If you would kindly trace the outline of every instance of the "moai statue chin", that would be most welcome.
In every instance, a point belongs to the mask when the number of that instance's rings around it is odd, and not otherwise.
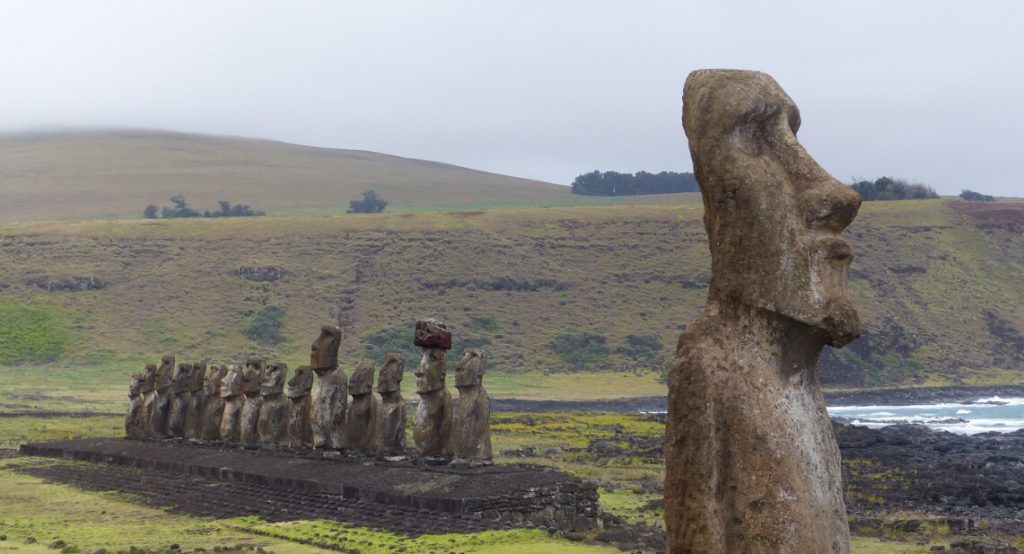
[[[167,435],[176,438],[183,438],[185,434],[185,421],[191,396],[189,386],[194,365],[187,363],[178,364],[177,370],[172,380],[172,394],[169,413],[167,421]]]
[[[185,438],[195,441],[202,439],[202,425],[206,399],[204,388],[207,367],[205,363],[194,363],[192,369],[188,385],[189,395],[189,401],[185,416],[184,431]]]
[[[294,375],[288,382],[287,396],[289,405],[288,412],[286,444],[292,447],[313,447],[313,434],[311,420],[311,402],[310,395],[313,383],[313,370],[308,366],[301,366],[295,369]]]
[[[345,423],[345,433],[347,448],[354,450],[372,452],[378,449],[377,426],[377,421],[380,402],[372,391],[375,368],[372,362],[364,362],[357,367],[353,374],[349,383],[349,391],[352,396],[352,401],[348,408]]]
[[[377,439],[380,452],[387,456],[402,456],[406,454],[406,414],[405,401],[401,393],[401,382],[403,378],[405,359],[397,353],[387,353],[378,380],[378,392],[380,399]]]
[[[490,409],[489,397],[482,385],[482,380],[486,367],[486,355],[482,350],[467,349],[455,370],[455,385],[459,392],[459,401],[454,413],[452,437],[454,454],[456,458],[471,460],[489,461],[493,458],[489,428]]]
[[[142,395],[142,390],[145,380],[145,375],[140,373],[136,373],[132,375],[132,380],[129,389],[129,406],[126,414],[125,427],[126,437],[131,438],[137,438],[141,436],[140,423],[144,399]]]
[[[313,440],[315,448],[326,449],[340,449],[345,447],[344,432],[344,422],[348,398],[348,377],[338,366],[338,352],[341,341],[341,330],[336,326],[324,324],[318,337],[311,345],[311,366],[318,378],[313,392],[312,407]]]
[[[150,419],[150,436],[154,438],[165,438],[169,436],[167,424],[173,395],[173,377],[175,365],[175,357],[170,355],[163,356],[154,376],[154,386],[155,392],[151,406]]]
[[[846,293],[846,273],[854,253],[840,234],[853,220],[861,203],[858,194],[823,170],[796,140],[800,117],[794,102],[769,75],[753,71],[705,70],[692,72],[686,82],[683,103],[683,123],[705,208],[704,219],[712,257],[712,277],[706,307],[680,338],[670,375],[666,441],[665,513],[669,553],[849,553],[849,531],[842,495],[839,453],[819,386],[818,357],[825,344],[841,348],[859,335],[859,319]]]
[[[451,335],[444,323],[436,320],[424,320],[416,322],[416,333],[414,343],[423,349],[422,358],[415,372],[417,389],[420,399],[415,416],[413,431],[414,443],[419,454],[424,457],[451,456],[452,413],[452,397],[445,385],[446,371],[446,353],[451,347]]]
[[[223,412],[220,427],[220,440],[226,444],[236,444],[240,442],[241,413],[245,399],[243,392],[244,378],[243,372],[237,366],[230,365],[220,384],[220,396],[224,402]]]
[[[225,402],[220,393],[222,381],[227,372],[227,366],[216,364],[211,366],[204,382],[204,403],[201,427],[201,440],[213,442],[221,440],[220,431]]]
[[[288,403],[284,396],[284,387],[287,376],[287,364],[276,362],[268,366],[261,384],[260,393],[262,397],[259,413],[257,427],[259,444],[266,446],[276,446],[286,442],[288,414]]]
[[[259,445],[258,428],[258,420],[262,402],[261,389],[264,370],[264,361],[257,359],[252,359],[247,362],[243,375],[243,397],[244,401],[240,418],[240,441],[246,448],[254,448]]]

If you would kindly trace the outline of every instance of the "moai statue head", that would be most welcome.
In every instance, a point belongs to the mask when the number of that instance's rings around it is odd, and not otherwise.
[[[134,399],[141,395],[141,390],[145,381],[145,377],[144,374],[138,373],[134,373],[132,376],[132,380],[129,389],[129,398]]]
[[[435,391],[445,387],[446,371],[446,351],[438,348],[428,348],[423,350],[422,358],[415,371],[417,391],[416,392],[421,394]]]
[[[265,373],[260,390],[262,396],[267,397],[283,394],[284,387],[287,371],[287,365],[279,362],[274,362],[269,364]]]
[[[469,387],[482,385],[482,380],[486,367],[486,354],[483,350],[467,349],[455,369],[455,387]]]
[[[243,393],[244,381],[244,377],[242,372],[237,366],[231,365],[222,379],[220,385],[220,397],[226,399],[235,398]]]
[[[255,364],[251,362],[247,364],[243,374],[243,393],[248,397],[255,397],[260,395],[263,376],[262,362]]]
[[[319,373],[336,369],[338,364],[338,353],[341,341],[341,331],[337,326],[331,325],[325,325],[321,327],[320,334],[311,346],[310,366]]]
[[[178,369],[174,377],[173,386],[174,394],[179,395],[183,394],[188,391],[192,376],[193,364],[187,363],[178,364]]]
[[[143,381],[140,387],[140,392],[144,394],[155,391],[155,384],[157,369],[157,364],[147,364],[143,376]]]
[[[313,374],[312,369],[308,366],[301,366],[296,369],[292,378],[288,380],[288,388],[287,397],[297,399],[309,395],[313,384]]]
[[[154,380],[154,386],[157,391],[161,391],[165,390],[173,384],[173,377],[175,362],[175,357],[171,355],[166,355],[162,357],[161,363],[157,368]]]
[[[379,374],[378,383],[378,393],[383,394],[393,392],[400,392],[404,369],[405,359],[397,353],[390,352],[385,355],[384,365]]]
[[[195,363],[193,366],[189,382],[188,389],[191,393],[196,394],[203,390],[207,367],[205,363]]]
[[[859,336],[859,318],[846,293],[847,271],[853,256],[851,246],[840,235],[856,216],[861,200],[858,194],[822,169],[796,140],[800,122],[799,109],[773,78],[760,72],[732,70],[700,70],[691,73],[685,85],[683,121],[705,209],[704,218],[712,256],[712,276],[708,302],[745,305],[773,312],[816,329],[826,344],[839,347]]]
[[[373,363],[364,361],[360,363],[352,375],[349,382],[349,392],[353,397],[371,393],[372,390],[375,367]]]
[[[220,396],[221,383],[227,371],[226,366],[219,364],[214,364],[211,367],[204,384],[204,394],[209,398]]]

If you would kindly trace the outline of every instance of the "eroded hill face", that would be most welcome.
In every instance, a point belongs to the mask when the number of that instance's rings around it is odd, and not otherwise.
[[[531,371],[657,371],[673,356],[677,336],[703,305],[709,274],[709,260],[699,205],[531,209],[368,216],[25,224],[0,226],[0,307],[38,308],[68,322],[67,339],[56,353],[57,365],[107,365],[127,375],[134,369],[121,361],[173,351],[181,359],[232,359],[255,351],[300,364],[321,323],[335,322],[344,329],[340,362],[350,368],[365,355],[381,360],[386,349],[401,349],[407,360],[418,357],[412,346],[412,321],[435,316],[451,323],[458,355],[469,346],[489,349],[493,373]],[[867,202],[848,232],[856,252],[849,288],[864,323],[865,335],[840,354],[826,354],[824,380],[831,386],[970,383],[1019,381],[1024,364],[1024,236],[1012,230],[978,226],[942,201]],[[281,343],[245,334],[260,316],[272,323],[279,312]]]

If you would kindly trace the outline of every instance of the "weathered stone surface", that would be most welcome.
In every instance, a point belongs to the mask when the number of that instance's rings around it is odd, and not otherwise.
[[[80,276],[64,278],[52,278],[44,276],[30,278],[25,280],[23,284],[36,286],[49,292],[60,291],[68,291],[72,292],[92,290],[101,290],[107,287],[108,283],[101,279],[89,276]]]
[[[421,456],[451,456],[451,436],[453,415],[451,394],[445,386],[446,370],[446,350],[439,348],[425,348],[419,365],[416,370],[417,393],[420,397],[413,426],[413,437],[416,448]]]
[[[221,384],[227,372],[226,365],[212,365],[204,383],[204,407],[201,430],[201,441],[220,441],[220,427],[225,404],[224,399],[220,396]]]
[[[380,402],[372,390],[375,369],[372,362],[364,362],[357,367],[353,374],[349,383],[349,390],[352,396],[352,401],[348,408],[345,423],[345,433],[347,448],[354,450],[367,451],[376,451],[378,447],[377,435],[378,431],[377,421]]]
[[[279,445],[286,443],[288,412],[288,403],[284,396],[283,392],[287,374],[287,365],[283,363],[271,363],[268,367],[261,385],[262,400],[259,413],[258,424],[258,435],[259,443],[263,445]]]
[[[293,447],[311,447],[313,443],[313,435],[311,421],[311,401],[310,397],[313,381],[313,370],[308,366],[301,366],[295,369],[294,375],[288,382],[287,398],[288,402],[288,415],[286,441],[287,445]]]
[[[150,436],[156,438],[165,438],[169,436],[167,426],[173,392],[173,376],[175,365],[175,356],[165,355],[157,368],[154,378],[154,395],[149,416],[150,420]]]
[[[338,368],[338,351],[341,339],[341,332],[338,327],[331,325],[323,325],[319,337],[311,344],[311,366],[318,377],[312,396],[312,426],[314,447],[325,449],[339,449],[345,447],[344,422],[348,398],[348,378],[344,371]]]
[[[189,402],[185,417],[184,430],[184,437],[191,440],[200,440],[202,436],[202,425],[206,399],[206,394],[204,388],[207,367],[205,363],[194,363],[188,387],[189,391]]]
[[[191,394],[189,390],[193,365],[188,363],[178,364],[178,368],[173,378],[171,403],[167,423],[167,435],[171,437],[180,438],[184,437],[185,420],[188,409]]]
[[[861,202],[857,194],[824,171],[801,147],[795,135],[801,121],[795,104],[769,75],[750,71],[704,70],[691,73],[685,87],[683,121],[697,178],[701,187],[712,259],[712,276],[706,308],[679,338],[677,358],[669,374],[665,496],[669,551],[677,553],[849,553],[849,536],[841,488],[839,454],[818,382],[817,360],[824,345],[843,346],[860,332],[857,314],[846,295],[846,274],[853,252],[840,233],[854,218]]]
[[[240,417],[240,441],[244,446],[252,448],[258,446],[259,442],[258,431],[258,422],[262,402],[261,389],[264,369],[262,360],[255,359],[247,362],[243,380],[243,392],[244,402]]]
[[[245,377],[240,368],[232,364],[228,369],[221,382],[220,389],[220,397],[225,402],[219,431],[221,441],[226,444],[236,444],[240,442],[241,413],[245,400],[243,390]]]
[[[156,397],[155,388],[155,381],[157,368],[157,364],[147,364],[145,369],[139,391],[141,396],[141,406],[137,421],[137,437],[147,437],[151,436],[151,426],[150,421],[153,408],[153,403]]]
[[[422,348],[436,348],[446,350],[450,350],[452,346],[452,336],[445,323],[435,319],[428,319],[416,321],[415,326],[414,344]]]
[[[141,390],[145,381],[145,374],[136,373],[132,375],[132,380],[129,389],[129,406],[126,414],[125,429],[127,438],[138,438],[142,436],[140,426],[143,403],[143,398]]]
[[[378,385],[378,392],[381,398],[378,417],[378,447],[383,454],[390,456],[404,455],[406,451],[406,412],[405,401],[401,393],[401,382],[403,378],[405,359],[397,353],[390,352],[385,355],[384,365],[379,374]]]
[[[493,457],[489,430],[490,404],[489,396],[482,385],[482,379],[486,369],[486,355],[482,350],[468,349],[455,369],[455,385],[459,392],[459,401],[454,411],[452,437],[453,451],[456,458],[475,460],[489,460]]]

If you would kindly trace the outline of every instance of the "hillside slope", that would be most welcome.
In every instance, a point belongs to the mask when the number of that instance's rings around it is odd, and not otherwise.
[[[492,352],[493,372],[658,371],[671,356],[680,330],[696,316],[707,294],[709,260],[699,205],[514,209],[394,215],[12,224],[0,226],[0,306],[7,327],[25,335],[6,344],[28,344],[32,352],[52,352],[58,366],[114,366],[122,373],[167,351],[189,359],[236,359],[253,351],[301,364],[321,322],[339,323],[345,330],[342,358],[346,366],[390,348],[404,349],[413,368],[416,354],[410,344],[412,320],[430,315],[448,320],[455,330],[456,356],[466,346],[483,345]],[[865,325],[865,335],[847,350],[825,356],[825,379],[832,386],[1023,382],[1024,357],[1024,235],[1013,225],[981,223],[942,200],[866,203],[849,233],[857,253],[849,285]],[[243,334],[255,315],[268,307],[282,307],[284,343],[276,346],[254,342]],[[68,337],[47,343],[46,336]]]
[[[215,210],[218,199],[242,203],[273,213],[343,213],[351,200],[359,198],[363,189],[377,189],[397,210],[426,209],[435,206],[521,204],[569,199],[569,187],[485,172],[440,163],[362,151],[309,147],[272,141],[166,132],[110,131],[43,133],[0,136],[0,221],[141,217],[143,208],[148,204],[169,205],[169,197],[182,193],[197,210]]]

